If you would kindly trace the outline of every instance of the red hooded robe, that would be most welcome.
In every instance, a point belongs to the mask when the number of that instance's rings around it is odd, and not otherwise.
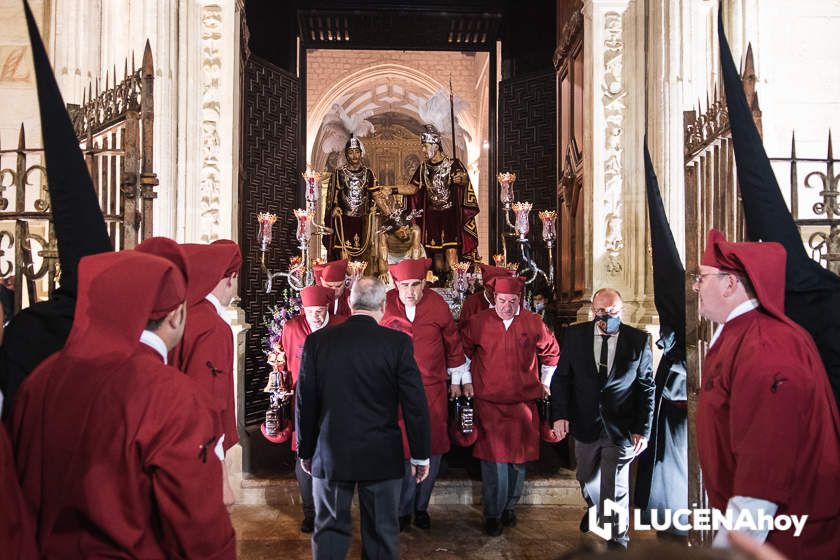
[[[164,317],[186,299],[185,266],[176,267],[172,261],[135,251],[86,256],[80,263],[78,296],[73,327],[65,347],[42,363],[22,385],[12,424],[18,474],[26,501],[36,517],[40,554],[51,558],[116,557],[235,558],[235,535],[222,499],[220,448],[221,427],[206,397],[191,379],[164,363],[163,356],[139,340],[147,321]]]
[[[461,329],[464,350],[472,362],[470,367],[475,394],[475,419],[478,429],[478,436],[473,453],[474,457],[486,461],[518,464],[539,459],[540,427],[536,401],[542,397],[543,391],[540,376],[540,365],[557,366],[560,349],[555,337],[537,314],[521,309],[506,331],[503,321],[493,308],[474,315]],[[522,280],[517,278],[503,278],[511,283],[516,282],[521,293]]]
[[[745,496],[767,500],[778,505],[777,515],[809,515],[803,531],[797,539],[792,531],[770,531],[767,541],[791,558],[840,558],[840,419],[821,359],[810,336],[784,314],[785,252],[779,243],[729,243],[718,230],[712,230],[701,264],[748,275],[761,306],[726,322],[718,338],[705,357],[697,415],[697,444],[704,482],[711,506],[725,511],[728,500],[734,496]]]

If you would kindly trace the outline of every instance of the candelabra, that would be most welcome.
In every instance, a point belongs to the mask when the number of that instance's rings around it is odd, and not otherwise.
[[[553,253],[553,248],[556,237],[556,211],[552,210],[539,211],[538,215],[542,223],[542,236],[547,248],[549,263],[548,279],[550,287],[554,292],[554,276]]]
[[[292,289],[298,291],[314,282],[314,277],[309,256],[309,246],[313,235],[322,235],[332,233],[332,229],[316,222],[315,217],[319,193],[318,186],[322,175],[308,167],[302,174],[305,184],[305,209],[295,209],[293,213],[296,220],[296,237],[298,244],[299,255],[290,259],[288,271],[284,272],[273,272],[268,268],[267,257],[268,248],[272,240],[272,228],[277,219],[277,215],[265,212],[258,213],[257,219],[259,224],[258,239],[261,254],[260,259],[261,270],[266,276],[265,290],[267,294],[271,292],[275,280],[279,278],[285,278]]]
[[[265,421],[261,426],[261,431],[266,438],[275,443],[281,443],[288,440],[291,434],[292,410],[292,399],[294,395],[294,388],[289,372],[285,370],[286,361],[285,354],[282,350],[274,350],[269,354],[267,362],[272,366],[266,387],[262,390],[269,394],[269,406],[266,412]]]
[[[555,211],[542,211],[538,213],[543,225],[543,239],[546,243],[549,261],[549,271],[548,275],[540,268],[531,256],[530,244],[527,237],[530,229],[529,216],[533,206],[529,201],[516,201],[513,186],[516,180],[516,174],[509,172],[498,173],[498,180],[500,184],[500,200],[503,206],[505,220],[508,230],[502,233],[502,255],[494,255],[497,266],[500,266],[498,256],[503,264],[508,262],[506,238],[513,239],[519,244],[521,260],[525,267],[521,269],[520,274],[526,275],[526,283],[531,284],[538,276],[542,276],[553,290],[554,277],[553,270],[553,246],[556,239],[556,233],[554,222],[556,215]],[[515,217],[511,221],[511,211]]]
[[[454,286],[457,294],[456,303],[463,304],[468,286],[468,271],[471,265],[469,262],[459,262],[452,266],[455,274],[454,281]]]

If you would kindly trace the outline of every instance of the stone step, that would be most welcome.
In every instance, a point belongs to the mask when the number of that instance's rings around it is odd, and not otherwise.
[[[540,505],[585,506],[573,471],[563,469],[558,474],[550,476],[533,476],[526,479],[521,504]],[[244,505],[289,505],[301,503],[295,478],[279,477],[247,478],[242,480],[238,503]],[[437,480],[430,504],[439,505],[477,505],[481,503],[481,482],[465,477],[448,477]]]

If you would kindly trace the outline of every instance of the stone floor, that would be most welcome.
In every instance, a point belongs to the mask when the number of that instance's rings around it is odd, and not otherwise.
[[[601,547],[598,537],[583,535],[577,529],[584,509],[573,506],[519,506],[517,527],[505,530],[501,537],[489,537],[483,533],[481,507],[476,505],[432,505],[429,511],[432,518],[432,530],[425,531],[414,528],[401,534],[401,558],[408,560],[463,559],[498,560],[506,559],[539,560],[553,560],[570,550],[586,543]],[[299,532],[301,516],[298,506],[244,505],[235,506],[231,515],[237,533],[239,558],[245,560],[310,558],[310,536]],[[355,537],[348,558],[360,558],[360,544],[358,536],[358,512],[354,510],[354,527]],[[653,534],[631,534],[631,542],[652,539]]]

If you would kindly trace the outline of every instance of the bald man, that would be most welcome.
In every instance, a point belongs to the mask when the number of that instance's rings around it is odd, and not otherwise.
[[[598,505],[599,522],[612,521],[612,534],[608,546],[612,548],[627,548],[627,526],[620,526],[617,520],[602,519],[604,501],[609,498],[629,513],[629,466],[633,459],[646,448],[652,425],[655,391],[649,335],[644,331],[622,324],[623,303],[619,291],[603,287],[592,296],[592,312],[594,320],[570,326],[566,331],[560,361],[551,382],[552,416],[555,431],[561,440],[569,433],[574,436],[577,462],[577,476],[584,498],[590,506]],[[585,513],[580,530],[588,532],[588,517]]]

